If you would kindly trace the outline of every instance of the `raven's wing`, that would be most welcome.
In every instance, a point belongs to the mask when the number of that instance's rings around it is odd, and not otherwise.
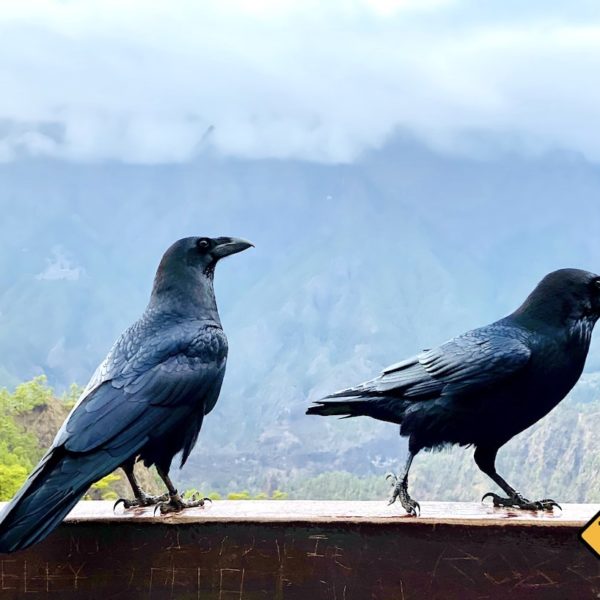
[[[520,372],[529,362],[531,351],[520,334],[512,327],[488,326],[467,333],[451,340],[434,349],[424,351],[416,356],[386,368],[380,376],[357,386],[336,392],[309,409],[310,414],[336,414],[350,416],[379,412],[378,417],[396,422],[399,415],[395,414],[396,402],[404,408],[407,401],[414,402],[430,400],[444,396],[458,397],[479,391],[483,388],[495,386]],[[347,401],[327,401],[335,398],[347,398]],[[385,400],[381,404],[378,399]]]
[[[495,328],[476,330],[453,339],[436,348],[422,352],[411,365],[394,365],[385,369],[380,378],[382,389],[404,391],[403,396],[415,400],[426,399],[434,395],[453,395],[478,391],[482,387],[495,386],[521,371],[528,364],[532,351],[522,340],[515,337],[513,330]]]
[[[193,414],[215,404],[223,378],[227,352],[227,341],[220,327],[194,323],[180,324],[166,330],[140,321],[134,327],[134,334],[139,334],[135,344],[131,342],[131,328],[123,334],[59,431],[52,446],[17,494],[4,510],[0,519],[0,552],[14,551],[40,540],[56,527],[90,485],[136,455],[150,440],[159,438],[174,428],[184,427]],[[192,446],[196,436],[186,435],[187,444]],[[192,448],[183,448],[185,456]]]
[[[186,414],[201,410],[205,415],[214,405],[219,393],[225,370],[227,351],[227,342],[221,327],[203,325],[199,330],[194,323],[187,323],[160,335],[152,336],[137,344],[125,344],[109,355],[101,376],[80,400],[61,428],[55,439],[54,446],[65,448],[72,452],[88,452],[100,447],[129,445],[132,451],[151,438],[159,438]],[[135,354],[126,357],[127,349],[136,347]]]

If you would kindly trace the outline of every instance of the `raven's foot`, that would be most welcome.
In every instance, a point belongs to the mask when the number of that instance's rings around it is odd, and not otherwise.
[[[555,507],[563,510],[558,503],[551,499],[544,499],[536,501],[530,501],[518,493],[508,498],[502,497],[490,492],[485,494],[482,498],[482,503],[488,496],[492,498],[494,507],[504,507],[515,508],[523,510],[540,511],[552,511]]]
[[[185,500],[177,493],[170,495],[168,501],[162,502],[156,505],[155,511],[160,510],[161,514],[166,514],[175,512],[179,512],[188,508],[203,507],[206,501],[212,502],[211,498],[199,498],[195,493],[190,500]]]
[[[392,485],[392,493],[388,501],[388,505],[392,504],[399,498],[402,506],[407,512],[409,515],[416,516],[420,513],[420,504],[411,498],[408,492],[407,483],[406,479],[399,479],[396,474],[391,473],[386,476],[386,479],[391,479]]]
[[[145,507],[157,505],[166,501],[170,498],[168,492],[160,496],[154,496],[144,493],[142,493],[140,497],[132,499],[120,498],[116,501],[113,507],[113,512],[118,505],[122,503],[124,508],[127,509],[138,507]]]

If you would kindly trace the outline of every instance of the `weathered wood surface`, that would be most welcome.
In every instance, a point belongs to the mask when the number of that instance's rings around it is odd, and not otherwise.
[[[68,600],[74,598],[245,600],[378,600],[506,598],[509,594],[520,599],[598,598],[600,594],[600,562],[578,540],[579,529],[600,509],[599,505],[566,505],[555,514],[524,514],[474,503],[422,503],[422,516],[417,519],[403,516],[400,507],[389,507],[383,502],[229,501],[219,501],[205,510],[197,508],[175,516],[154,516],[150,509],[112,513],[112,503],[81,502],[62,526],[43,543],[19,554],[0,556],[0,599],[52,598]]]

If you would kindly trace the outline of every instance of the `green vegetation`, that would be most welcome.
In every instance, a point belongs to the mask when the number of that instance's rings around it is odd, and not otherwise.
[[[0,500],[7,500],[11,498],[21,485],[28,474],[43,454],[43,449],[39,448],[38,440],[35,434],[26,430],[18,421],[19,416],[45,404],[52,396],[52,391],[47,385],[45,377],[37,377],[29,382],[19,385],[12,394],[5,389],[0,390]]]
[[[81,394],[82,388],[74,384],[70,387],[68,392],[57,399],[45,376],[39,376],[29,381],[18,385],[12,393],[5,388],[0,390],[0,501],[8,500],[14,495],[47,448],[60,425]],[[93,485],[85,497],[89,499],[116,499],[119,495],[115,484],[123,479],[119,473],[111,473]]]
[[[563,502],[600,502],[600,438],[596,432],[600,414],[595,400],[600,396],[600,374],[586,375],[571,396],[546,418],[507,444],[499,453],[498,470],[518,489],[532,498],[551,496]],[[223,497],[234,500],[326,499],[337,500],[385,500],[390,490],[384,475],[402,462],[404,444],[395,435],[368,474],[358,475],[343,466],[325,472],[326,461],[314,462],[310,469],[299,458],[292,471],[267,469],[259,463],[251,470],[234,478],[227,473],[202,481],[200,488],[214,490],[206,494],[190,488],[185,496],[196,494],[218,500]],[[52,441],[56,432],[81,393],[81,388],[73,385],[66,394],[56,397],[45,377],[41,376],[19,385],[12,391],[0,388],[0,500],[8,500],[14,495]],[[411,490],[416,498],[421,500],[476,501],[495,486],[476,468],[472,458],[473,450],[457,448],[435,453],[421,453],[414,462],[410,480]],[[126,480],[119,470],[92,485],[84,498],[109,500],[132,495]],[[163,493],[164,487],[152,470],[139,469],[138,476],[143,488],[154,494]],[[191,463],[180,475],[197,482],[199,471]],[[333,429],[328,444],[333,448],[339,439]],[[185,482],[178,479],[179,486],[186,487]],[[365,446],[364,455],[369,456],[369,449]]]
[[[271,495],[263,491],[257,493],[252,496],[249,491],[245,490],[241,492],[231,492],[227,494],[227,500],[282,500],[288,498],[288,494],[279,490],[274,490]]]
[[[73,384],[64,395],[57,397],[44,376],[39,376],[16,387],[12,393],[4,388],[0,390],[0,501],[9,500],[18,490],[46,450],[64,419],[79,397],[82,391],[81,387]],[[132,495],[120,470],[106,476],[91,486],[84,498],[88,500],[115,500],[119,497]],[[252,495],[247,491],[228,493],[227,498],[232,499],[283,499],[288,495],[276,489],[270,496],[263,491]],[[143,470],[139,473],[140,481],[145,489],[151,493],[162,493],[162,485],[157,480],[157,476],[151,472]],[[213,491],[206,495],[212,500],[220,500],[222,495]],[[205,496],[196,490],[191,489],[186,492],[186,498],[192,495]]]
[[[121,475],[117,472],[113,472],[98,481],[91,486],[85,497],[86,500],[116,500],[119,498],[119,494],[113,489],[113,484],[122,481]]]
[[[83,387],[75,383],[73,383],[69,386],[69,390],[63,395],[62,399],[65,406],[71,410],[81,395],[84,389]]]
[[[246,490],[245,490],[241,492],[231,492],[227,495],[227,499],[230,500],[250,500],[251,498],[250,493]]]
[[[205,494],[194,488],[190,488],[185,491],[182,495],[184,499],[201,498],[208,498],[213,501],[221,499],[221,495],[217,492],[213,491]]]

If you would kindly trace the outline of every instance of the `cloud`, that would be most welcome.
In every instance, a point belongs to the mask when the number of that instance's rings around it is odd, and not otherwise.
[[[326,162],[348,162],[381,145],[399,130],[449,152],[480,152],[490,147],[535,152],[558,148],[581,153],[593,160],[600,160],[600,142],[593,126],[600,115],[600,86],[593,83],[600,66],[600,22],[587,2],[548,6],[541,3],[488,2],[484,11],[479,3],[454,0],[338,0],[330,2],[257,0],[220,2],[113,0],[24,0],[2,6],[0,26],[0,161],[36,154],[85,161],[109,160],[148,163],[185,161],[204,151],[249,158],[295,158]]]

